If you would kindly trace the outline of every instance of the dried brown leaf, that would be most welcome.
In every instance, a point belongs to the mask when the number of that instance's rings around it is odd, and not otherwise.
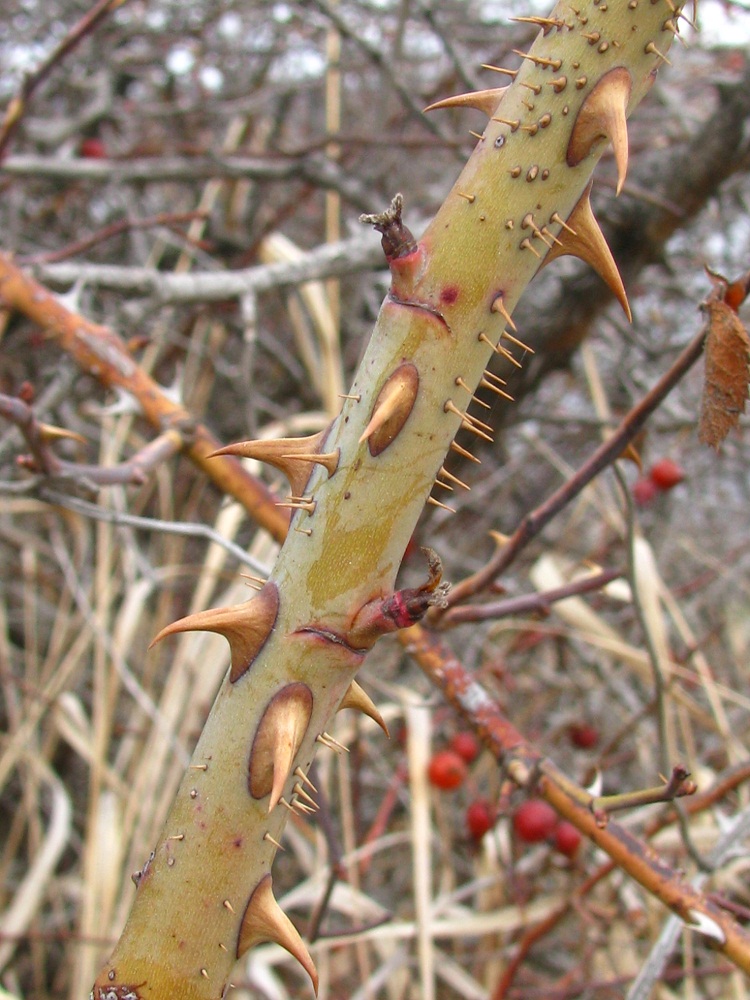
[[[738,425],[740,417],[744,412],[748,394],[748,365],[750,361],[750,338],[737,314],[726,301],[717,297],[710,297],[703,307],[708,316],[708,330],[705,349],[706,364],[699,430],[699,440],[717,449],[731,429]]]

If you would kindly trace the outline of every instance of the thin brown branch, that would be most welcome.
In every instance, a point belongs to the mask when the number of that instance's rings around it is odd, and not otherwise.
[[[141,219],[121,219],[88,236],[75,241],[56,251],[45,252],[17,258],[19,264],[26,266],[43,263],[54,263],[87,251],[98,245],[123,233],[163,226],[173,228],[183,223],[206,218],[206,211],[191,211],[182,213],[161,213]]]
[[[513,615],[526,614],[548,615],[552,604],[566,598],[596,591],[622,576],[621,570],[608,570],[576,580],[563,586],[540,593],[523,595],[516,597],[480,605],[463,605],[449,610],[440,620],[441,627],[447,627],[474,621],[495,620]]]
[[[346,20],[341,16],[336,7],[325,0],[312,0],[313,4],[330,20],[342,36],[350,40],[379,70],[383,79],[398,95],[409,114],[422,128],[426,128],[439,138],[444,139],[448,138],[444,131],[434,119],[424,116],[422,103],[414,97],[413,90],[403,81],[403,77],[383,48],[368,41],[361,32],[352,29]]]
[[[611,874],[617,867],[612,860],[608,860],[585,878],[575,889],[570,899],[566,901],[543,921],[526,931],[517,945],[515,953],[508,963],[495,989],[492,1000],[503,1000],[507,997],[516,975],[532,947],[545,936],[565,917],[567,913],[588,895],[596,885]],[[750,761],[731,768],[706,791],[697,793],[685,802],[684,807],[692,817],[713,807],[750,778]],[[654,817],[646,824],[643,834],[645,839],[649,839],[677,820],[677,813],[674,809]],[[735,912],[734,905],[729,901],[714,898],[714,893],[708,896],[717,906]]]
[[[52,441],[64,438],[79,437],[56,428],[52,428],[37,421],[30,406],[20,399],[16,399],[0,394],[0,415],[18,427],[25,439],[31,453],[27,456],[19,456],[18,463],[33,473],[37,473],[52,481],[63,481],[87,488],[118,484],[142,484],[147,479],[147,474],[180,451],[184,445],[183,435],[174,429],[166,431],[151,441],[128,460],[108,467],[70,461],[57,457],[51,445]]]

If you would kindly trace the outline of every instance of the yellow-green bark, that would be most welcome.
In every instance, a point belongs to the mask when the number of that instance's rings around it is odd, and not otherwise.
[[[93,1000],[219,1000],[239,952],[263,937],[276,938],[307,961],[282,918],[259,906],[299,777],[307,772],[317,744],[378,633],[397,624],[377,603],[391,594],[403,551],[497,342],[520,357],[520,349],[501,337],[509,313],[553,246],[592,258],[613,285],[612,267],[585,223],[586,188],[608,136],[617,138],[618,161],[623,165],[622,119],[643,97],[675,34],[675,3],[659,0],[558,3],[508,87],[460,177],[416,248],[392,260],[393,283],[348,398],[319,448],[339,456],[334,473],[314,463],[303,495],[307,509],[297,510],[270,582],[279,602],[270,613],[263,597],[238,609],[230,625],[208,619],[185,623],[224,631],[232,642],[236,662],[217,699],[151,861],[140,880],[131,916],[118,945],[94,985]],[[363,438],[384,383],[407,364],[418,373],[395,403],[397,432],[378,446]],[[270,703],[280,696],[270,720],[282,719],[277,764],[285,770],[276,783],[255,738]],[[269,795],[253,799],[248,780],[280,784],[284,798],[269,811]],[[237,637],[247,626],[258,633],[249,645]]]

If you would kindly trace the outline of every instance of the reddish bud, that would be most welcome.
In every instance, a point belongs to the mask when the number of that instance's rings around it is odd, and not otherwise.
[[[360,215],[360,222],[373,225],[376,230],[382,234],[382,245],[386,258],[389,262],[408,256],[417,252],[417,244],[409,229],[402,223],[403,195],[397,194],[393,199],[388,209],[381,213]]]

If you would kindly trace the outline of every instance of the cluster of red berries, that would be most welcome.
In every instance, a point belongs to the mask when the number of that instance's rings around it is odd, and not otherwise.
[[[572,858],[578,851],[581,841],[581,834],[571,823],[559,819],[555,811],[544,800],[530,799],[520,805],[513,816],[513,828],[518,839],[527,843],[533,843],[549,840],[560,853]],[[428,768],[428,777],[432,785],[443,791],[454,791],[463,784],[468,775],[469,767],[479,755],[480,746],[475,736],[468,732],[458,732],[452,739],[448,748],[438,751],[432,756]],[[466,829],[474,841],[479,842],[495,824],[497,817],[496,811],[485,798],[477,798],[467,806],[465,817]],[[581,726],[578,731],[571,727],[571,739],[577,746],[592,747],[598,740],[598,732],[591,726]]]
[[[428,776],[431,783],[436,787],[442,790],[454,790],[462,785],[468,774],[468,767],[478,757],[480,750],[479,742],[471,732],[458,732],[452,739],[448,749],[436,752],[431,758],[428,769]]]
[[[658,494],[672,489],[685,479],[684,469],[676,462],[668,458],[663,458],[655,463],[646,475],[641,477],[634,483],[632,491],[635,502],[640,506],[646,506],[652,502]]]
[[[513,827],[516,837],[521,841],[528,844],[550,841],[559,852],[569,857],[575,856],[581,844],[582,836],[575,826],[566,820],[560,820],[556,812],[546,801],[539,799],[528,799],[519,806],[513,815]]]
[[[481,747],[477,739],[471,732],[458,732],[453,737],[448,748],[437,752],[432,756],[428,768],[428,776],[432,785],[443,791],[453,791],[463,784],[468,775],[469,767],[479,755]],[[491,829],[495,822],[496,816],[488,801],[482,798],[478,798],[471,802],[466,811],[465,820],[468,833],[477,843]]]

